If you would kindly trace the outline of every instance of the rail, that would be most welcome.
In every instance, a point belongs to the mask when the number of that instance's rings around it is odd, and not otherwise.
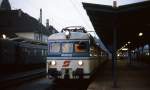
[[[16,85],[17,84],[22,83],[26,81],[30,80],[44,76],[46,76],[46,69],[35,69],[37,70],[33,70],[25,72],[18,73],[11,75],[0,77],[0,88],[5,88]]]

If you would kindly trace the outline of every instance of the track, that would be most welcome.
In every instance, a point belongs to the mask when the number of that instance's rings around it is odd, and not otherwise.
[[[8,75],[4,77],[4,76],[0,78],[0,89],[3,88],[12,87],[10,86],[18,85],[25,82],[26,81],[27,81],[41,77],[46,75],[46,73],[45,69],[38,69],[34,70],[25,72],[17,73],[12,75]]]
[[[13,75],[15,77],[5,79],[4,81],[4,79],[0,81],[1,87],[0,85],[0,90],[5,90],[3,89],[8,90],[87,90],[88,87],[93,80],[95,80],[95,77],[97,73],[100,73],[101,70],[103,74],[103,67],[105,66],[106,62],[98,68],[98,72],[94,74],[92,78],[88,80],[83,79],[79,80],[56,80],[53,78],[49,78],[51,79],[46,78],[45,79],[45,74],[43,70],[44,70],[46,69],[40,70],[30,71],[22,73],[20,73]],[[44,77],[42,77],[43,75]]]
[[[99,67],[99,69],[98,67],[95,73],[94,73],[90,79],[86,80],[87,79],[75,80],[56,80],[55,83],[57,84],[54,84],[53,88],[54,86],[54,90],[87,90],[89,86],[91,83],[92,82],[96,79],[97,74],[102,73],[103,73],[104,68],[108,61],[107,60],[103,62]]]

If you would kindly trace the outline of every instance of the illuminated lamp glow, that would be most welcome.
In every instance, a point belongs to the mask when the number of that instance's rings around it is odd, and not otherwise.
[[[129,49],[127,48],[122,48],[123,51],[127,51]]]
[[[150,55],[150,53],[145,54],[148,56]]]
[[[128,45],[129,44],[132,42],[128,41]]]
[[[83,65],[83,61],[81,59],[79,62],[78,60],[78,65],[81,65],[79,66]]]
[[[54,65],[52,66],[56,65],[56,61],[51,61],[51,65]]]
[[[140,31],[139,36],[143,36],[143,33],[141,32]]]
[[[132,52],[134,53],[136,51],[133,50]]]
[[[6,35],[4,34],[2,34],[3,39],[6,39]]]

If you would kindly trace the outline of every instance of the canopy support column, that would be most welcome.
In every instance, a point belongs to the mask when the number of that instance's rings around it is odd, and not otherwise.
[[[113,88],[117,88],[117,17],[115,12],[113,22],[113,46],[112,59],[112,74],[113,84]],[[117,2],[115,1],[113,1],[113,6],[115,10],[117,7]]]

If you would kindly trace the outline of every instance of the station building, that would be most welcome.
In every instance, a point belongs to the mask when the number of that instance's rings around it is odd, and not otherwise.
[[[29,40],[34,40],[42,42],[47,42],[48,36],[52,34],[52,33],[56,33],[58,32],[53,26],[49,25],[49,20],[47,20],[46,28],[40,21],[39,21],[31,16],[24,12],[20,9],[16,10],[12,10],[10,5],[9,0],[2,0],[0,3],[0,38],[6,38],[12,40],[20,38],[31,39]],[[42,13],[41,11],[40,13]]]

